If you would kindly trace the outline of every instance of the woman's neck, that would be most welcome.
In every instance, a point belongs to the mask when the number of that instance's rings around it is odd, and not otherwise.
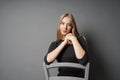
[[[62,36],[62,40],[65,40],[65,36]]]

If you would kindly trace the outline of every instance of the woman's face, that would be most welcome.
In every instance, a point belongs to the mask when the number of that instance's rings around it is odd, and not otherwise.
[[[63,36],[64,36],[71,32],[72,28],[72,24],[71,20],[72,22],[71,18],[68,17],[64,17],[61,22],[60,25],[60,31]]]

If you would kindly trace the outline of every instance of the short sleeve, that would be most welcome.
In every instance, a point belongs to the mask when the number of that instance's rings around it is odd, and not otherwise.
[[[44,62],[47,64],[53,63],[51,62],[47,62],[47,54],[52,51],[56,48],[56,42],[55,41],[51,43],[48,49],[48,51],[44,58]]]
[[[88,49],[87,44],[84,38],[83,37],[82,35],[79,39],[78,37],[78,40],[80,44],[85,51],[85,53],[83,57],[84,58],[78,59],[78,61],[79,63],[85,65],[88,61]]]

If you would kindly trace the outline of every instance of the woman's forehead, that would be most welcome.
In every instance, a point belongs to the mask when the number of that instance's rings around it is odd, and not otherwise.
[[[73,20],[69,17],[65,17],[61,20],[64,22],[69,22],[69,23]]]

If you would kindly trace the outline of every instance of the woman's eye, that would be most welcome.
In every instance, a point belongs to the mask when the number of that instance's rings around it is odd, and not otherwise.
[[[61,22],[62,25],[64,25],[64,22]]]
[[[68,26],[73,26],[70,24],[68,24]]]

